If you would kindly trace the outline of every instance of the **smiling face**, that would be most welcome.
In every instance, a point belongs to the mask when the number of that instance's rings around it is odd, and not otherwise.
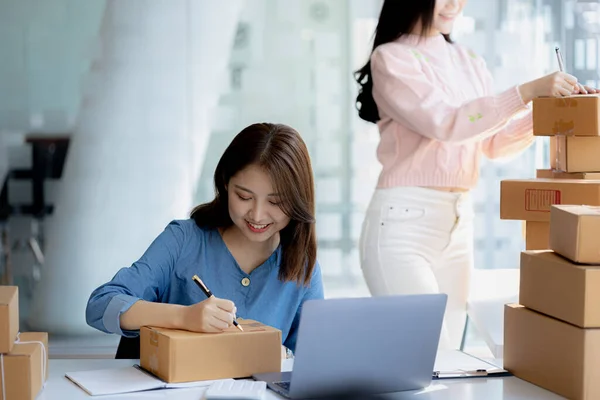
[[[450,34],[454,26],[456,19],[462,11],[467,1],[468,0],[436,0],[433,18],[433,23],[431,28],[432,34],[436,35],[440,33],[445,34]]]
[[[275,193],[272,182],[268,174],[259,166],[252,164],[232,176],[227,187],[229,210],[230,217],[234,224],[249,241],[256,242],[265,242],[273,239],[276,234],[288,225],[290,219],[280,207],[281,199],[279,194]]]

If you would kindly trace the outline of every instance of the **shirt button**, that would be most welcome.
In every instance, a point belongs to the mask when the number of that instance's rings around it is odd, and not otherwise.
[[[246,277],[241,280],[241,284],[246,287],[250,285],[250,281],[248,277],[247,279]]]

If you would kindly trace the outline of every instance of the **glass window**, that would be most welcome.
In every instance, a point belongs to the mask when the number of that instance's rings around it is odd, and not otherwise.
[[[221,149],[242,126],[260,120],[275,120],[290,124],[302,133],[310,149],[316,176],[319,254],[328,296],[368,294],[361,272],[357,246],[364,213],[376,184],[380,168],[375,155],[379,138],[376,126],[360,120],[354,107],[357,88],[351,73],[364,64],[370,51],[381,0],[344,1],[340,0],[317,1],[285,0],[286,7],[258,7],[264,1],[250,0],[242,17],[245,42],[233,48],[230,92],[223,95],[219,107],[228,118],[212,135],[211,146],[206,158],[198,198],[203,201],[212,196],[210,181]],[[468,2],[453,36],[484,58],[494,77],[494,91],[500,91],[559,69],[553,48],[561,46],[567,70],[589,85],[597,85],[598,47],[598,7],[579,6],[556,0],[489,0]],[[535,169],[550,168],[548,138],[539,137],[531,147],[513,160],[501,162],[482,161],[480,182],[473,193],[476,214],[475,233],[475,268],[479,270],[517,269],[524,242],[521,221],[499,220],[500,180],[535,177]],[[482,340],[473,329],[468,329],[467,344],[473,348],[482,345]]]

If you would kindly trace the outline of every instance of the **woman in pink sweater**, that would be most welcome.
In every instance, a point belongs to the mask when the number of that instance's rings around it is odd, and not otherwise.
[[[491,159],[516,155],[533,143],[531,110],[529,104],[535,96],[563,96],[596,91],[579,85],[576,78],[563,72],[557,72],[496,94],[492,93],[492,79],[482,57],[452,42],[449,36],[456,18],[461,12],[467,0],[421,0],[415,1],[385,0],[379,19],[370,60],[357,74],[357,80],[361,86],[357,101],[360,118],[378,124],[381,140],[376,154],[383,168],[363,224],[360,246],[361,264],[366,281],[373,295],[432,293],[447,293],[448,301],[439,348],[459,348],[464,331],[470,272],[473,266],[473,207],[469,192],[478,182],[481,155]]]

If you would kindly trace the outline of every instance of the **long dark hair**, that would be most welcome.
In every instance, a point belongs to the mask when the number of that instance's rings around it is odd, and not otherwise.
[[[214,176],[215,196],[213,201],[195,207],[190,214],[198,226],[208,228],[226,228],[233,225],[228,208],[227,186],[231,177],[250,165],[259,165],[269,176],[276,192],[281,194],[281,209],[291,219],[288,225],[280,231],[280,244],[282,248],[282,257],[279,275],[280,280],[308,284],[315,266],[317,249],[315,226],[315,202],[313,172],[307,147],[298,132],[291,127],[281,124],[259,123],[248,126],[239,133],[228,146],[217,165]]]
[[[380,45],[394,41],[406,34],[412,33],[420,20],[422,36],[430,30],[433,23],[436,0],[385,0],[382,7],[376,29],[372,51]],[[377,106],[372,94],[373,87],[370,60],[363,67],[354,73],[355,79],[360,86],[356,102],[356,106],[360,118],[369,122],[376,123],[380,118]],[[444,34],[446,42],[453,43],[449,35]]]

